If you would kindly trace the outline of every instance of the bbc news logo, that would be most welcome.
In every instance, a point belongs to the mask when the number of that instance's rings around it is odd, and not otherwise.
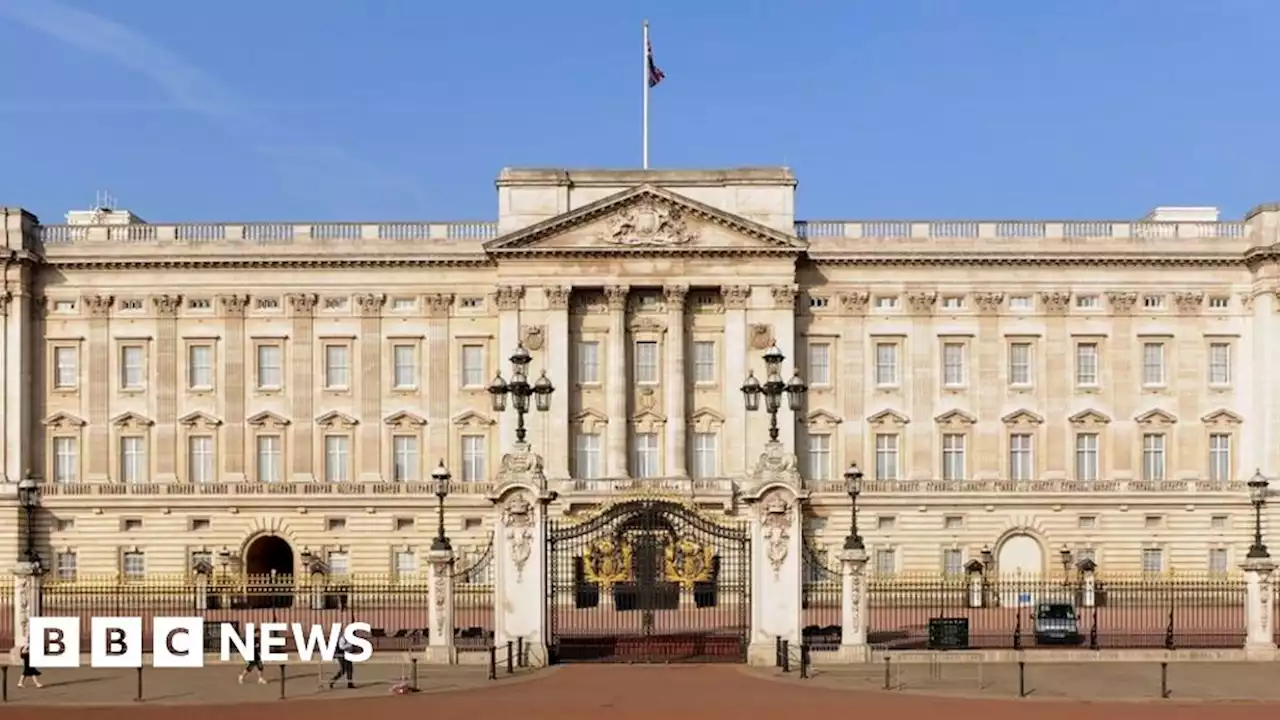
[[[308,662],[316,655],[325,662],[337,659],[340,646],[345,646],[342,656],[352,662],[363,662],[371,657],[373,649],[367,637],[371,631],[368,623],[335,624],[269,623],[247,623],[243,633],[232,623],[219,623],[220,660],[227,663],[233,659],[233,647],[240,661],[286,662],[289,658],[283,649],[291,636],[300,661]],[[145,639],[143,617],[92,617],[90,637],[90,666],[97,668],[141,668]],[[152,666],[158,668],[200,668],[205,664],[205,619],[201,617],[154,617],[152,621]],[[75,668],[81,665],[80,617],[32,617],[29,622],[28,644],[31,666],[39,668]]]

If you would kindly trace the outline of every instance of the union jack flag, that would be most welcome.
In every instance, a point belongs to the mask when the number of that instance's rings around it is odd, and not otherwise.
[[[646,42],[647,46],[648,85],[651,89],[660,84],[665,77],[665,73],[655,64],[652,51],[651,42]]]

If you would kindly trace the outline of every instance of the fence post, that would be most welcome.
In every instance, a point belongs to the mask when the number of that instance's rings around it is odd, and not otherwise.
[[[782,663],[782,637],[777,635],[775,645],[775,667],[781,667]]]
[[[1274,600],[1271,581],[1276,565],[1270,558],[1248,559],[1242,566],[1245,575],[1246,639],[1245,646],[1246,652],[1252,651],[1266,657],[1273,655],[1276,647],[1271,630],[1273,624]]]
[[[811,658],[809,645],[803,642],[800,646],[800,679],[807,679],[809,676],[809,667]]]
[[[1168,688],[1168,662],[1161,662],[1161,699],[1167,699],[1170,694]]]
[[[1022,611],[1021,607],[1018,607],[1015,616],[1015,627],[1013,637],[1013,646],[1015,650],[1022,650],[1022,626],[1021,621]]]
[[[136,689],[135,702],[142,702],[144,693],[143,686],[143,669],[140,665],[136,670]]]
[[[518,667],[523,668],[527,667],[527,659],[525,653],[525,648],[524,637],[522,636],[517,638],[517,663]]]
[[[508,640],[506,644],[506,670],[507,674],[514,674],[514,641]]]
[[[286,664],[281,664],[279,667],[280,680],[279,697],[280,700],[286,700]]]
[[[8,674],[9,666],[5,665],[0,667],[0,702],[7,703],[8,697],[7,689],[8,687]]]
[[[890,656],[886,654],[884,658],[884,690],[891,690],[891,660]]]
[[[1091,626],[1089,640],[1090,649],[1095,651],[1099,650],[1098,631],[1098,611],[1096,605],[1093,609]]]
[[[785,637],[781,641],[781,649],[782,673],[790,673],[789,650],[789,642]]]
[[[419,688],[418,662],[418,658],[410,658],[411,668],[411,686],[412,690],[417,691]]]
[[[1025,679],[1025,661],[1020,660],[1018,663],[1018,695],[1021,699],[1026,696]]]
[[[497,663],[496,656],[497,650],[496,646],[491,644],[489,647],[489,657],[488,680],[496,680],[497,674]]]

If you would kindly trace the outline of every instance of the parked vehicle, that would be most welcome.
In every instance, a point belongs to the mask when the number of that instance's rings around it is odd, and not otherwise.
[[[1036,644],[1064,644],[1073,645],[1080,644],[1083,638],[1080,632],[1078,616],[1072,604],[1063,602],[1045,602],[1037,605],[1034,611],[1033,620],[1034,635]]]

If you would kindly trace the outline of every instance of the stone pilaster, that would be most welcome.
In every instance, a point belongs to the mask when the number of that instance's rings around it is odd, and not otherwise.
[[[840,556],[842,572],[842,636],[840,652],[842,660],[846,662],[867,662],[871,656],[867,642],[869,598],[865,572],[868,556],[864,549],[847,549],[841,551]]]
[[[381,315],[386,299],[383,293],[367,293],[354,298],[361,317],[360,346],[360,428],[360,469],[359,478],[361,482],[381,482],[381,462],[384,455],[381,415],[382,389],[386,383],[382,373],[382,358],[383,348]]]
[[[1070,443],[1071,425],[1061,421],[1070,414],[1069,402],[1074,392],[1075,378],[1074,358],[1075,352],[1068,334],[1066,315],[1070,306],[1071,293],[1054,291],[1040,293],[1041,310],[1045,315],[1045,345],[1047,382],[1059,383],[1059,391],[1047,393],[1046,407],[1044,472],[1047,479],[1061,479],[1074,473],[1074,453]],[[1104,348],[1099,348],[1099,372],[1106,356]],[[1104,446],[1103,453],[1110,451]]]
[[[796,336],[795,310],[799,287],[795,285],[771,286],[770,291],[773,303],[773,308],[769,315],[773,331],[775,344],[788,358],[782,369],[784,381],[789,380],[793,373],[802,372]],[[780,429],[779,442],[799,453],[801,449],[796,443],[797,413],[791,410],[789,403],[784,399],[778,414],[778,424]]]
[[[665,300],[668,316],[668,325],[665,374],[663,379],[666,396],[665,400],[666,424],[666,451],[668,476],[688,477],[687,430],[687,397],[688,389],[685,360],[686,331],[685,326],[685,303],[689,288],[684,284],[664,287]]]
[[[431,550],[427,555],[429,579],[428,640],[424,661],[429,664],[445,665],[454,663],[454,633],[453,570],[454,552],[450,550]]]
[[[1102,386],[1100,392],[1110,395],[1113,418],[1118,421],[1111,424],[1109,436],[1104,439],[1102,477],[1128,480],[1134,477],[1133,450],[1137,441],[1130,421],[1138,411],[1140,398],[1141,356],[1135,349],[1132,314],[1138,300],[1138,293],[1115,291],[1107,294],[1112,314],[1110,336],[1104,340],[1099,339],[1099,380]],[[1068,371],[1069,384],[1063,391],[1070,394],[1075,383],[1075,350],[1068,337],[1068,346],[1065,350],[1072,364]],[[1203,378],[1194,388],[1204,387]],[[1073,469],[1069,467],[1066,472],[1073,473]]]
[[[293,480],[299,482],[310,482],[315,480],[314,463],[315,421],[314,402],[315,391],[314,364],[314,314],[318,299],[315,293],[297,293],[288,296],[289,309],[292,317],[292,376],[288,391],[292,398],[292,420]]]
[[[243,294],[222,295],[218,299],[218,306],[223,318],[223,325],[226,336],[224,369],[222,376],[217,379],[225,390],[223,394],[226,431],[221,439],[223,451],[223,481],[232,483],[244,481],[246,476],[246,379],[252,371],[246,364],[245,349],[245,316],[250,296]]]
[[[457,362],[451,362],[449,319],[455,297],[450,293],[427,294],[423,299],[423,308],[427,318],[426,356],[427,360],[427,448],[429,452],[424,458],[449,458],[450,428],[450,397],[452,389],[458,386],[457,376],[449,371],[457,366]]]
[[[628,413],[628,395],[631,389],[628,383],[628,366],[626,309],[630,288],[626,286],[605,287],[609,316],[608,346],[606,356],[607,377],[606,406],[608,421],[606,428],[606,465],[609,476],[617,478],[629,476],[628,438],[630,425]]]
[[[510,365],[507,360],[513,355],[521,341],[520,336],[520,308],[525,292],[522,286],[499,286],[493,294],[499,317],[498,357],[493,359],[493,366],[506,376],[510,373]],[[515,442],[515,433],[518,419],[516,412],[512,410],[500,414],[498,420],[499,426],[498,447],[504,449]],[[534,381],[536,376],[529,380]]]
[[[154,452],[156,457],[157,481],[162,483],[173,482],[177,480],[177,461],[180,456],[177,427],[177,395],[179,387],[186,387],[179,373],[177,317],[182,303],[182,296],[166,294],[151,298],[157,319],[156,370],[156,399],[155,442]]]
[[[544,445],[548,462],[547,473],[551,479],[560,480],[570,478],[569,465],[571,433],[559,430],[570,426],[570,360],[572,349],[569,334],[569,319],[568,310],[572,292],[571,287],[546,287],[548,338],[546,357],[548,373],[556,389],[551,398],[551,410],[544,426],[548,428]]]
[[[1272,580],[1276,565],[1270,557],[1247,559],[1241,566],[1244,571],[1246,586],[1246,635],[1245,650],[1251,653],[1265,654],[1271,660],[1276,652],[1273,630],[1274,616]]]
[[[868,375],[866,359],[866,312],[870,297],[868,292],[855,290],[842,293],[838,295],[842,331],[839,338],[837,351],[838,365],[832,369],[832,378],[839,394],[839,411],[844,419],[840,426],[843,446],[842,460],[844,465],[854,462],[871,473],[873,457],[864,457],[866,428],[864,406],[864,396]]]
[[[1176,394],[1176,414],[1180,420],[1170,431],[1170,454],[1168,480],[1193,480],[1208,476],[1204,470],[1208,449],[1204,426],[1198,419],[1206,413],[1199,409],[1199,394],[1208,382],[1208,341],[1202,332],[1194,331],[1184,322],[1180,323],[1168,362],[1169,386]],[[1205,294],[1198,291],[1174,292],[1174,303],[1179,316],[1200,316]]]
[[[978,421],[974,433],[971,473],[974,479],[988,479],[999,478],[1005,474],[1005,453],[1001,450],[1004,427],[1000,421],[1002,404],[1009,388],[1009,348],[1000,332],[999,310],[1004,300],[1004,294],[995,292],[983,292],[974,294],[974,301],[979,311],[978,331],[974,346],[975,363],[969,370],[968,384],[970,394],[976,396]],[[1034,357],[1032,357],[1033,375],[1034,379]]]
[[[83,360],[87,361],[88,369],[88,448],[97,448],[101,451],[84,453],[87,463],[87,482],[107,482],[112,474],[109,459],[112,453],[108,452],[111,440],[110,429],[111,359],[113,350],[111,346],[109,323],[114,297],[107,295],[95,295],[82,298],[81,303],[83,309],[89,316],[89,338]]]
[[[903,431],[909,436],[908,443],[909,459],[904,476],[916,480],[927,480],[941,477],[941,469],[937,428],[931,412],[935,405],[934,400],[941,372],[937,337],[933,325],[933,314],[938,295],[933,292],[912,292],[907,295],[912,331],[902,354],[903,385],[909,394],[905,398],[912,422]],[[904,374],[909,372],[909,381]]]
[[[724,308],[724,379],[722,383],[724,395],[725,430],[723,434],[723,473],[730,477],[744,477],[748,471],[748,461],[746,437],[747,420],[742,393],[740,389],[748,374],[747,307],[751,294],[750,286],[725,286],[720,289]]]
[[[21,322],[19,318],[10,319],[9,312],[12,296],[10,292],[0,289],[0,370],[5,372],[3,389],[0,393],[0,427],[4,428],[4,442],[0,444],[0,483],[16,482],[21,480],[22,464],[14,461],[25,445],[15,444],[11,425],[21,421],[24,406],[18,398],[13,397],[15,390],[21,393],[21,387],[10,381],[10,368],[14,362],[8,355],[9,344],[7,338],[11,330],[11,325]]]

